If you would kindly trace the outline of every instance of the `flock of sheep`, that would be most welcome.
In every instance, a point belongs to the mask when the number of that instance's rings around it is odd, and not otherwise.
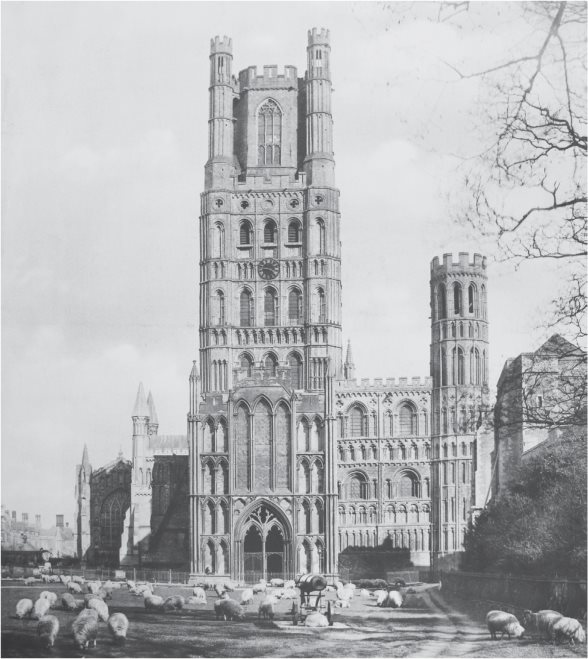
[[[586,642],[586,634],[580,622],[573,618],[565,617],[561,613],[551,610],[541,610],[535,613],[529,610],[523,612],[522,621],[525,627],[521,625],[519,621],[513,614],[498,610],[494,610],[487,613],[486,620],[492,639],[496,639],[499,632],[501,640],[506,635],[510,638],[522,638],[527,628],[542,638],[546,636],[554,642],[566,640],[571,644]]]
[[[206,589],[210,588],[210,584],[200,584],[194,587],[190,597],[172,596],[165,598],[155,594],[151,584],[133,582],[87,581],[79,576],[51,576],[43,575],[46,583],[61,582],[68,590],[60,596],[48,590],[42,591],[36,601],[26,598],[19,600],[16,606],[16,618],[38,620],[37,633],[44,648],[53,648],[60,627],[58,618],[48,612],[57,607],[77,614],[71,625],[71,631],[76,647],[82,651],[92,643],[95,647],[100,622],[106,623],[114,642],[121,645],[125,643],[129,622],[123,613],[110,614],[106,601],[111,600],[114,589],[127,588],[130,593],[143,599],[145,609],[160,611],[182,610],[186,605],[207,606]],[[273,579],[268,583],[264,579],[252,587],[243,589],[239,600],[230,597],[238,586],[230,583],[215,584],[213,588],[218,598],[214,603],[215,618],[231,621],[244,619],[248,606],[257,603],[258,619],[273,621],[278,600],[300,601],[300,593],[294,581]],[[494,610],[487,613],[486,620],[492,639],[505,637],[521,638],[527,629],[555,641],[567,640],[572,644],[586,642],[585,631],[578,620],[566,617],[556,611],[544,610],[534,613],[528,610],[524,611],[521,624],[515,616],[507,612]],[[348,608],[356,594],[363,600],[375,600],[377,607],[400,608],[405,598],[399,589],[369,591],[363,588],[357,592],[354,584],[338,582],[325,588],[327,592],[335,593],[334,607]],[[312,611],[305,617],[304,624],[309,627],[327,627],[330,623],[321,611]],[[25,584],[31,585],[38,583],[36,578],[25,579]]]

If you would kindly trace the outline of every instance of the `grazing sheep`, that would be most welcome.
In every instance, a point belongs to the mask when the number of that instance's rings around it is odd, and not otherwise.
[[[242,620],[245,614],[242,606],[235,600],[228,598],[215,600],[214,607],[217,620],[221,618],[225,620]]]
[[[525,610],[523,613],[522,622],[525,628],[535,631],[540,637],[544,634],[549,636],[549,629],[552,624],[553,623],[563,617],[561,613],[551,610],[541,610],[535,613],[529,610]]]
[[[34,605],[32,600],[24,598],[18,601],[16,605],[16,618],[22,619],[26,616],[30,617],[33,610]]]
[[[214,585],[214,590],[218,597],[220,598],[223,594],[225,592],[225,588],[223,584],[218,583]]]
[[[116,586],[115,585],[111,580],[107,580],[102,584],[102,588],[106,589],[104,590],[112,589]]]
[[[379,589],[381,590],[376,590],[372,592],[371,596],[376,598],[376,604],[377,606],[381,606],[383,602],[387,599],[388,593],[387,591],[383,590]]]
[[[525,631],[515,616],[507,612],[496,610],[488,612],[486,619],[487,625],[493,640],[496,640],[496,635],[499,631],[501,634],[501,640],[505,634],[507,634],[509,639],[513,636],[516,638],[521,638]]]
[[[360,595],[363,599],[364,598],[370,597],[370,592],[366,589],[361,589],[360,591]]]
[[[76,618],[72,625],[72,631],[75,643],[79,650],[87,649],[92,640],[95,648],[96,644],[96,638],[98,631],[98,613],[93,609],[84,609]]]
[[[129,590],[131,589],[135,589],[136,587],[136,585],[134,581],[132,580],[128,580],[127,579],[126,584]]]
[[[68,592],[73,593],[80,594],[82,593],[82,589],[80,584],[79,583],[72,580],[67,584],[67,588]]]
[[[190,596],[186,601],[187,604],[192,605],[202,606],[206,606],[207,602],[206,601],[194,596]]]
[[[249,604],[253,601],[254,596],[253,591],[252,589],[246,589],[242,592],[241,597],[241,606],[245,606]]]
[[[88,582],[86,585],[89,593],[94,594],[95,594],[100,590],[101,586],[100,582]]]
[[[267,596],[260,602],[258,610],[258,618],[273,620],[275,614],[274,609],[274,605],[276,601],[274,597],[270,595],[271,596]]]
[[[294,600],[298,599],[299,595],[295,589],[284,589],[284,591],[281,595],[281,599],[288,600]]]
[[[260,582],[254,585],[252,590],[254,594],[261,593],[265,593],[267,588],[267,583],[263,580],[260,581]]]
[[[40,578],[43,583],[51,583],[51,576],[47,574],[43,573],[44,574],[41,574]]]
[[[64,575],[60,575],[59,579],[62,584],[65,585],[71,581],[71,577],[69,576]]]
[[[99,595],[95,594],[88,594],[84,595],[84,603],[87,608],[89,602],[93,599],[101,599]]]
[[[335,606],[339,608],[350,608],[350,602],[347,600],[338,600],[335,602]]]
[[[284,587],[284,579],[274,578],[270,580],[270,585],[273,587]]]
[[[56,593],[49,591],[42,591],[40,595],[39,594],[39,598],[47,599],[50,603],[50,607],[52,607],[56,604],[58,596],[57,593]]]
[[[225,591],[230,592],[234,592],[236,585],[231,582],[226,582],[223,584],[224,586]]]
[[[38,598],[34,604],[33,611],[31,617],[35,619],[39,619],[43,617],[47,612],[50,608],[50,602],[44,598]]]
[[[378,598],[377,606],[384,608],[400,608],[402,605],[402,596],[399,591],[391,590],[382,598]]]
[[[97,597],[95,597],[86,603],[86,608],[96,610],[100,619],[101,620],[106,623],[108,619],[109,615],[108,607],[104,601]]]
[[[71,577],[71,581],[78,584],[82,585],[85,583],[85,579],[81,576],[75,575]]]
[[[67,611],[73,611],[77,609],[76,601],[73,596],[69,593],[64,593],[61,598],[62,608]]]
[[[119,645],[124,645],[126,640],[126,636],[129,625],[129,621],[125,615],[121,613],[113,613],[108,619],[108,628],[112,636],[115,643]]]
[[[305,620],[304,625],[308,627],[328,627],[329,625],[328,618],[327,620],[326,616],[319,612],[312,612],[307,616]]]
[[[549,628],[549,633],[551,638],[554,642],[559,639],[567,639],[571,645],[575,645],[575,643],[585,643],[586,639],[586,634],[581,624],[577,619],[565,617],[561,617],[553,622]]]
[[[193,588],[193,596],[198,599],[200,599],[206,602],[206,595],[205,590],[201,587],[198,586]]]
[[[185,601],[184,597],[180,596],[170,596],[164,600],[164,610],[182,610],[185,605]]]
[[[46,615],[40,619],[37,628],[37,633],[40,638],[43,647],[47,649],[54,647],[55,640],[59,631],[59,620],[53,615]]]
[[[284,583],[284,589],[294,589],[296,585],[294,580],[289,580]]]
[[[33,585],[37,582],[37,581],[38,580],[33,577],[29,577],[24,580],[24,585],[28,586]]]
[[[82,599],[75,599],[75,603],[77,611],[85,608],[85,601]]]
[[[164,600],[162,597],[153,595],[147,595],[144,599],[144,604],[146,609],[163,610]]]

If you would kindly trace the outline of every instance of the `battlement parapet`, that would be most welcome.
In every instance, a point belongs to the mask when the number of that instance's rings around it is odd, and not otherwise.
[[[470,256],[468,252],[459,252],[457,260],[454,262],[452,253],[444,253],[442,259],[442,263],[440,263],[439,257],[435,257],[431,262],[431,274],[434,275],[446,272],[450,270],[479,269],[485,270],[487,266],[487,261],[486,257],[478,253],[473,253],[473,261],[470,261]]]
[[[427,376],[423,378],[419,377],[406,378],[408,377],[395,378],[375,378],[372,380],[368,378],[349,380],[337,380],[337,389],[346,391],[357,390],[363,391],[370,390],[410,389],[427,389],[432,388],[433,382],[431,376]]]
[[[226,36],[221,37],[217,35],[213,38],[211,38],[210,49],[211,55],[221,53],[232,55],[232,39]]]
[[[308,31],[308,46],[319,45],[329,45],[330,33],[329,29],[321,28],[319,29],[315,27]]]
[[[239,84],[241,91],[252,89],[285,88],[284,89],[292,88],[297,89],[298,84],[297,79],[297,69],[295,66],[285,65],[282,72],[277,65],[263,65],[263,75],[258,75],[257,70],[257,66],[251,66],[239,72]]]

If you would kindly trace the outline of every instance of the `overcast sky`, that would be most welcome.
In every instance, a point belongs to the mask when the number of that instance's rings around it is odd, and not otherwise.
[[[304,75],[308,27],[329,27],[331,32],[336,180],[341,191],[343,280],[343,336],[352,340],[358,378],[429,375],[429,270],[431,258],[444,252],[477,251],[493,256],[493,244],[483,244],[453,221],[447,199],[458,192],[458,167],[481,148],[480,104],[485,96],[478,79],[460,83],[442,59],[476,71],[536,38],[520,20],[517,4],[477,6],[482,22],[467,29],[428,20],[422,5],[404,21],[412,6],[359,3],[152,3],[2,3],[2,502],[12,509],[52,521],[56,512],[73,521],[75,468],[86,442],[94,468],[114,459],[120,449],[131,457],[131,413],[139,381],[154,394],[162,434],[185,433],[190,363],[197,358],[198,218],[207,148],[209,38],[217,34],[233,37],[234,73],[252,64],[292,64]],[[542,265],[489,264],[490,375],[493,387],[506,358],[539,346],[547,334],[540,324],[558,286],[558,273]]]

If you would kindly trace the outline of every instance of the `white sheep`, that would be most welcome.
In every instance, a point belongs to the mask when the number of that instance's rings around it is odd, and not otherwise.
[[[85,581],[84,577],[77,575],[75,575],[71,577],[71,581],[78,584],[82,585],[86,582]]]
[[[124,645],[126,641],[126,636],[129,626],[129,622],[126,616],[121,613],[113,613],[108,619],[107,625],[115,643],[119,645]]]
[[[144,605],[146,609],[163,610],[164,602],[163,597],[157,596],[152,594],[145,596],[144,601]]]
[[[549,628],[549,633],[551,638],[554,642],[559,639],[563,638],[567,639],[571,645],[575,645],[575,643],[585,643],[586,639],[586,634],[581,624],[577,619],[566,617],[562,617],[552,622]]]
[[[44,598],[38,598],[34,604],[33,611],[31,617],[35,619],[39,619],[43,617],[47,612],[50,608],[50,602]]]
[[[67,611],[73,611],[77,609],[76,601],[71,593],[64,593],[61,598],[62,608]]]
[[[235,600],[228,597],[214,601],[214,607],[217,620],[222,617],[225,620],[242,620],[245,614],[243,608],[236,600]]]
[[[134,581],[132,580],[128,580],[127,579],[126,584],[129,590],[131,589],[135,589],[136,587],[136,585]]]
[[[258,618],[273,620],[275,614],[274,609],[274,605],[276,601],[275,597],[271,595],[268,595],[260,602],[258,610]]]
[[[486,622],[492,639],[496,641],[496,635],[499,631],[501,634],[501,640],[506,633],[509,639],[513,636],[516,638],[521,638],[525,631],[515,616],[506,612],[498,610],[489,611],[486,617]]]
[[[67,584],[67,588],[68,592],[77,594],[81,594],[82,592],[82,588],[80,584],[79,583],[72,580]]]
[[[265,593],[267,588],[267,584],[264,580],[260,580],[260,582],[254,585],[252,589],[254,594],[261,593]]]
[[[308,627],[329,627],[329,622],[325,615],[317,611],[311,613],[307,616],[305,620],[304,625]]]
[[[181,596],[170,596],[165,599],[164,604],[164,610],[182,610],[185,605],[185,598]]]
[[[350,608],[350,602],[347,600],[338,600],[335,602],[335,606],[339,608]]]
[[[46,615],[40,619],[37,628],[37,633],[44,648],[48,649],[53,647],[59,630],[59,620],[53,615]]]
[[[294,600],[298,599],[299,596],[297,591],[296,590],[291,588],[292,589],[284,589],[284,591],[281,595],[281,599],[286,600]]]
[[[33,610],[34,605],[32,599],[23,598],[18,601],[16,605],[16,618],[22,619],[26,616],[30,617]]]
[[[289,580],[284,583],[284,589],[290,590],[288,589],[294,589],[296,585],[294,580]]]
[[[366,589],[361,589],[360,591],[360,595],[362,598],[366,598],[370,597],[370,592]]]
[[[205,591],[202,587],[196,586],[195,588],[194,586],[192,593],[195,598],[202,600],[206,603],[206,595]]]
[[[100,590],[101,586],[100,582],[88,582],[86,585],[89,593],[94,594],[98,593],[99,589]]]
[[[523,613],[522,622],[526,629],[531,629],[537,632],[540,638],[544,634],[549,636],[549,629],[551,624],[563,617],[561,613],[553,610],[541,610],[535,613],[529,610],[525,610]]]
[[[379,589],[381,590],[376,590],[372,592],[371,596],[375,598],[376,600],[376,605],[379,606],[387,599],[388,593],[387,591],[383,590]]]
[[[24,580],[24,585],[28,586],[33,585],[34,585],[38,580],[33,577],[29,577]]]
[[[202,606],[206,606],[207,603],[206,600],[201,600],[203,599],[194,596],[190,596],[186,601],[187,604],[192,605]]]
[[[279,588],[284,587],[284,580],[279,578],[274,578],[270,580],[270,585],[273,587],[277,587]]]
[[[377,606],[384,608],[401,608],[403,600],[402,596],[399,591],[391,590],[383,597],[379,597],[377,602]]]
[[[58,597],[57,593],[56,593],[49,591],[42,591],[40,595],[39,594],[39,598],[43,598],[48,600],[50,604],[50,607],[54,607],[57,601]]]
[[[60,577],[59,577],[62,584],[66,585],[71,581],[71,577],[66,575],[60,575]]]
[[[51,583],[51,576],[43,573],[40,578],[43,583]]]
[[[244,589],[241,595],[241,602],[240,602],[242,606],[245,606],[251,603],[252,603],[254,596],[253,590],[251,589]]]
[[[223,584],[218,583],[214,585],[214,590],[218,597],[220,598],[225,592],[225,588]]]
[[[84,609],[76,618],[72,625],[72,631],[75,643],[80,651],[89,647],[89,643],[93,641],[94,648],[96,645],[96,638],[98,631],[98,614],[96,610],[92,609]]]
[[[93,597],[86,605],[87,608],[96,610],[100,619],[101,620],[106,623],[108,619],[109,615],[108,607],[106,603],[98,597]]]

